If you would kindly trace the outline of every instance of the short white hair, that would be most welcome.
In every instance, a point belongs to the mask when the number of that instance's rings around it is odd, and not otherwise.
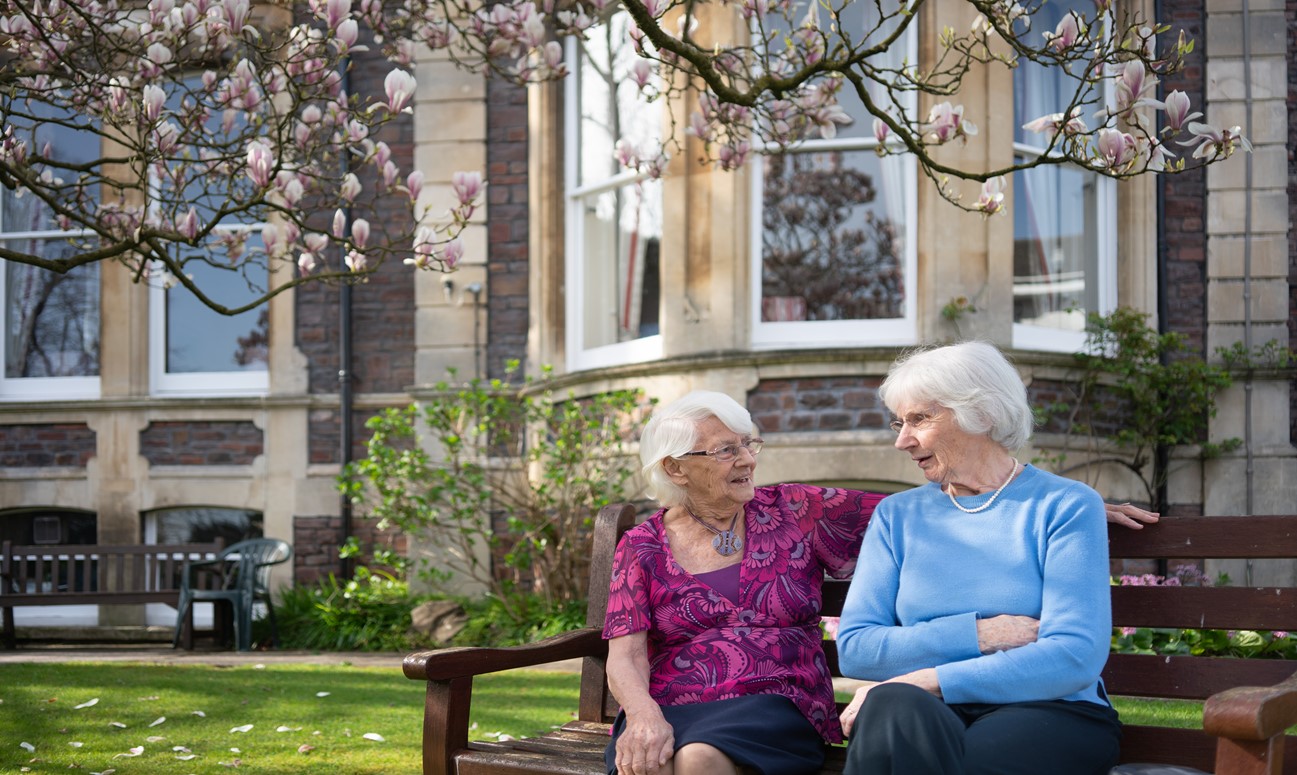
[[[959,427],[968,433],[983,434],[1011,452],[1025,445],[1031,437],[1034,421],[1025,386],[1018,372],[998,348],[984,342],[970,341],[957,344],[922,348],[904,354],[894,362],[878,393],[893,415],[902,404],[935,403],[951,411]]]
[[[671,481],[663,466],[664,459],[677,457],[694,450],[694,445],[698,443],[699,425],[712,417],[719,419],[727,428],[741,435],[753,434],[754,426],[749,411],[727,394],[714,391],[695,390],[655,410],[642,433],[639,446],[643,472],[647,483],[646,494],[667,508],[685,503],[686,490]]]

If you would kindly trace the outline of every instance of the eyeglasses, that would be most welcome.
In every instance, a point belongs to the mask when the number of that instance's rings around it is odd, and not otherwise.
[[[737,444],[728,444],[709,451],[693,451],[682,454],[678,457],[693,456],[708,456],[719,462],[728,462],[738,457],[741,449],[746,449],[754,456],[760,453],[764,443],[762,438],[748,438]]]
[[[889,427],[899,435],[907,425],[913,431],[918,431],[923,429],[930,425],[940,415],[939,411],[913,413],[902,419],[897,419],[890,422]]]

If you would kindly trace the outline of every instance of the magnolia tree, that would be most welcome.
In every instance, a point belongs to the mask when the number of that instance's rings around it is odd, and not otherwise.
[[[778,152],[814,135],[830,137],[850,118],[841,100],[862,106],[882,154],[912,154],[943,196],[961,208],[992,214],[1003,209],[1004,176],[1033,166],[1069,164],[1115,178],[1202,166],[1249,147],[1237,128],[1211,126],[1179,90],[1155,100],[1158,81],[1182,67],[1194,44],[1155,21],[1100,0],[1045,30],[1033,27],[1044,1],[968,0],[970,24],[919,31],[936,39],[935,53],[919,63],[888,55],[906,39],[928,0],[541,0],[399,0],[314,0],[289,8],[275,0],[250,7],[247,0],[119,2],[112,0],[0,0],[0,183],[36,201],[69,243],[57,257],[0,248],[0,257],[60,272],[109,258],[124,263],[139,277],[182,283],[213,308],[226,313],[249,309],[276,292],[313,278],[338,279],[367,274],[395,252],[417,269],[452,270],[463,254],[456,236],[476,206],[482,183],[478,173],[456,175],[456,201],[448,214],[420,208],[421,173],[399,168],[388,146],[373,139],[381,126],[408,109],[416,84],[409,70],[419,49],[441,51],[461,65],[528,83],[563,77],[563,36],[581,36],[617,10],[631,17],[631,42],[639,58],[630,76],[648,99],[667,100],[672,128],[661,148],[618,147],[617,158],[642,174],[659,176],[690,135],[700,140],[706,160],[728,170],[742,165],[756,149]],[[1049,68],[1070,85],[1058,109],[1031,119],[1023,129],[1040,134],[1046,151],[1001,169],[968,169],[947,162],[938,149],[978,132],[958,99],[964,77],[979,65],[1017,67],[1027,62]],[[278,263],[296,264],[294,272],[270,273],[260,296],[233,310],[205,296],[185,268],[193,260],[263,278]],[[347,65],[362,36],[395,67],[385,80],[386,94],[364,99],[347,88]],[[366,212],[395,197],[408,209],[409,219],[378,219]],[[92,153],[77,155],[59,146],[89,136],[96,138]],[[982,182],[977,200],[961,198],[960,179]]]

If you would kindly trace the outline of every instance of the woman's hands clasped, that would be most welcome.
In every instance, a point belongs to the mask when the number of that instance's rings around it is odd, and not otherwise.
[[[672,727],[659,712],[648,711],[634,715],[628,714],[625,728],[617,740],[615,761],[618,775],[651,775],[658,772],[674,753],[674,737]]]

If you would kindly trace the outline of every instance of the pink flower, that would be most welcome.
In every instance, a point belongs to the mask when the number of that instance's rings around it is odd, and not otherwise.
[[[971,136],[977,134],[977,127],[963,118],[963,105],[953,106],[947,101],[933,106],[928,117],[928,122],[923,128],[924,137],[930,142],[943,143],[961,136]]]
[[[1002,191],[1005,181],[1004,176],[998,176],[982,183],[981,193],[975,207],[987,215],[991,215],[997,212],[1003,212],[1003,205],[1004,195]]]
[[[1132,135],[1112,129],[1104,129],[1099,132],[1097,142],[1098,160],[1102,167],[1118,170],[1126,166],[1138,156],[1138,149],[1135,139]]]
[[[880,145],[886,142],[891,130],[889,126],[879,118],[875,118],[873,122],[873,132],[876,139]]]
[[[459,202],[465,205],[473,203],[481,193],[483,186],[481,172],[455,172],[452,177],[452,188]]]
[[[275,160],[269,148],[259,141],[254,140],[248,145],[247,162],[247,176],[260,188],[266,188],[270,182]]]
[[[1165,109],[1167,126],[1174,132],[1179,132],[1189,121],[1202,116],[1201,112],[1189,112],[1191,107],[1190,98],[1183,91],[1175,90],[1169,94],[1164,102],[1154,104]]]
[[[447,269],[454,269],[458,265],[462,258],[464,250],[463,244],[459,238],[451,239],[444,247],[442,254],[442,260]]]
[[[1048,47],[1059,53],[1063,52],[1075,45],[1081,34],[1081,26],[1075,12],[1070,12],[1061,19],[1053,33],[1046,32],[1042,34],[1046,40]]]
[[[341,198],[348,202],[354,202],[356,196],[360,194],[362,190],[361,184],[357,176],[353,173],[348,173],[344,178],[339,191]]]
[[[1193,136],[1190,140],[1179,141],[1182,146],[1197,146],[1193,154],[1193,158],[1209,158],[1213,160],[1220,158],[1228,158],[1238,147],[1247,152],[1252,152],[1252,146],[1241,134],[1241,127],[1235,126],[1226,130],[1219,129],[1211,125],[1197,122],[1190,122],[1187,129]]]
[[[371,228],[369,223],[366,219],[358,218],[353,223],[351,228],[352,232],[352,238],[357,247],[363,249],[368,241],[370,234]]]
[[[198,215],[194,207],[190,207],[180,225],[180,231],[187,239],[191,241],[196,237],[199,227]]]
[[[1023,125],[1023,130],[1039,133],[1048,133],[1052,138],[1061,132],[1068,135],[1086,132],[1085,120],[1079,117],[1081,109],[1077,107],[1072,110],[1070,118],[1066,118],[1063,113],[1054,113],[1039,117]]]
[[[159,119],[165,102],[165,93],[160,87],[150,84],[144,87],[142,91],[143,99],[143,115],[146,123],[152,124]]]
[[[392,114],[402,113],[412,98],[416,87],[416,81],[412,75],[400,69],[395,69],[388,74],[385,80],[385,89],[388,101],[387,108]]]
[[[340,208],[335,211],[332,223],[332,233],[335,238],[340,239],[345,235],[346,223],[346,213]]]

